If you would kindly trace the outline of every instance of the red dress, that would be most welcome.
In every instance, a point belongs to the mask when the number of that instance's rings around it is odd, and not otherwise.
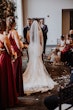
[[[12,69],[11,61],[11,57],[7,52],[5,49],[4,45],[0,40],[0,47],[2,44],[2,48],[1,46],[0,49],[4,50],[2,51],[0,51],[0,108],[3,110],[3,108],[11,107],[15,105],[15,103],[16,105],[18,101],[17,98],[16,90],[14,80]]]
[[[18,57],[17,58],[12,64],[13,72],[16,84],[16,86],[17,92],[19,96],[23,96],[23,87],[22,74],[22,60],[21,56],[22,54],[20,50],[18,48],[15,41],[12,37],[11,34],[9,38],[9,39],[12,46],[14,50],[17,54]]]

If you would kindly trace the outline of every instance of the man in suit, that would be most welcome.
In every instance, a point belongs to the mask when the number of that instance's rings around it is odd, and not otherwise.
[[[58,107],[59,102],[58,104],[59,100],[58,95],[57,94],[59,93],[46,97],[44,100],[44,103],[48,110],[53,110],[57,107]],[[73,84],[73,67],[71,67],[70,72],[71,73],[70,76],[70,81],[68,85],[65,86],[67,86],[71,84]],[[72,104],[73,106],[73,100],[71,100],[67,103],[70,104]]]
[[[29,43],[27,39],[27,33],[30,29],[32,23],[32,19],[30,18],[27,19],[27,24],[24,28],[23,31],[24,39],[26,44],[30,44]]]
[[[45,54],[46,45],[47,39],[47,35],[48,29],[47,25],[44,24],[44,19],[40,19],[40,24],[43,34],[43,38],[44,44],[43,53]]]
[[[24,41],[24,42],[27,46],[28,48],[29,42],[27,38],[27,33],[30,29],[32,23],[32,19],[30,18],[27,19],[27,24],[23,29]],[[29,61],[28,49],[27,50],[27,55]]]

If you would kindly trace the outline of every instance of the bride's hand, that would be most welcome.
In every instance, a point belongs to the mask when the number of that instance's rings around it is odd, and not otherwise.
[[[28,44],[24,44],[24,47],[27,48],[28,48]]]

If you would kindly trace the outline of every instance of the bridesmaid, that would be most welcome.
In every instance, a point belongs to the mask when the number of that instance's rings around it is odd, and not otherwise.
[[[23,96],[23,87],[22,74],[22,56],[21,58],[22,54],[22,47],[19,36],[16,30],[14,29],[16,25],[15,20],[15,18],[11,16],[9,17],[8,17],[6,22],[7,26],[8,34],[9,32],[8,37],[9,38],[12,48],[12,50],[16,52],[17,53],[17,57],[15,61],[13,62],[12,63],[13,72],[16,84],[16,87],[18,96]]]
[[[13,56],[12,53],[9,40],[7,36],[3,35],[3,31],[5,30],[5,23],[1,18],[0,21],[0,109],[3,110],[7,108],[8,107],[13,107],[16,103],[17,105],[18,101],[16,91],[14,79],[12,69],[11,60],[11,56]]]

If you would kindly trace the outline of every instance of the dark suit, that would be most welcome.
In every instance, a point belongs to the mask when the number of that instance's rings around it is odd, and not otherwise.
[[[43,53],[45,54],[46,45],[47,37],[48,28],[47,25],[43,25],[42,29],[41,27],[43,33],[43,37],[44,45]]]
[[[28,40],[27,39],[27,31],[31,29],[30,28],[29,26],[25,26],[23,30],[23,33],[25,42],[23,43],[29,44]],[[29,61],[28,49],[27,50],[27,55]]]
[[[29,44],[27,40],[27,31],[31,29],[30,28],[29,26],[25,26],[23,30],[23,32],[25,43]]]

